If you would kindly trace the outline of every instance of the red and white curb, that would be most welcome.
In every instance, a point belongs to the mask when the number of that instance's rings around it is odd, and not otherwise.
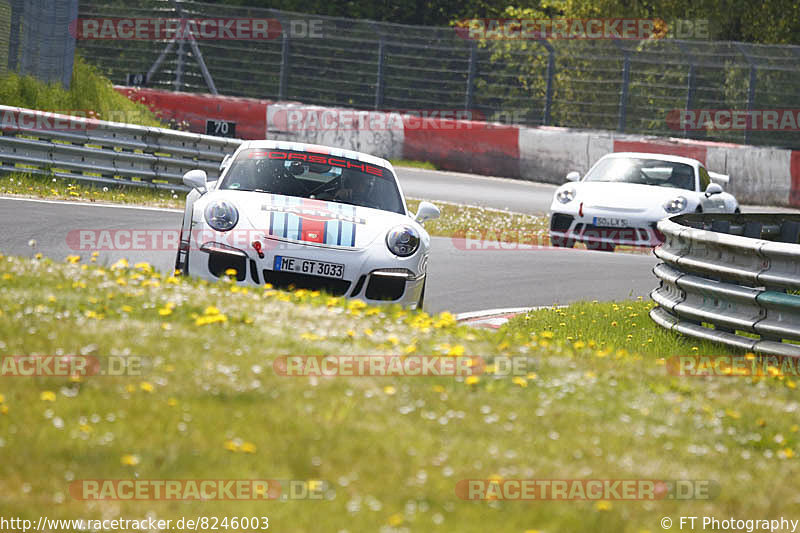
[[[496,309],[479,311],[462,313],[456,315],[456,319],[459,323],[475,327],[481,327],[494,329],[498,329],[512,318],[516,316],[539,308],[535,307],[525,307],[521,308],[516,308]]]

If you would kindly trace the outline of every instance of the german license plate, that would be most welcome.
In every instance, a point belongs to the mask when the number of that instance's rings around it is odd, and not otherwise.
[[[630,226],[628,219],[617,218],[609,217],[594,217],[593,222],[594,225],[604,227],[625,227]]]
[[[344,265],[340,264],[283,256],[275,256],[273,270],[299,273],[341,279],[344,273]]]

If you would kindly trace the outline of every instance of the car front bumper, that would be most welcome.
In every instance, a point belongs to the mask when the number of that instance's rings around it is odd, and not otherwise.
[[[664,237],[656,228],[657,224],[663,217],[655,217],[647,214],[613,213],[595,211],[590,208],[585,208],[582,214],[574,212],[551,210],[550,231],[551,240],[583,242],[590,248],[597,248],[606,245],[624,245],[642,247],[655,247],[663,243]],[[615,223],[611,226],[605,222],[612,219]],[[625,221],[620,225],[616,224],[620,221]]]
[[[321,290],[333,295],[359,299],[371,304],[395,303],[415,309],[420,298],[425,280],[427,263],[427,255],[419,251],[410,258],[398,258],[389,252],[372,248],[343,250],[292,242],[263,239],[260,253],[250,245],[231,246],[221,233],[217,240],[208,232],[204,232],[200,243],[194,237],[188,244],[189,249],[186,257],[186,270],[189,275],[213,281],[227,276],[225,272],[236,271],[234,278],[238,284],[253,286],[271,285],[278,289],[297,288]],[[336,278],[278,270],[275,269],[277,256],[345,265],[342,278]]]

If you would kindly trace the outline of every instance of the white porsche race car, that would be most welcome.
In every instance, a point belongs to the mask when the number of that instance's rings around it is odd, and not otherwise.
[[[392,166],[388,161],[362,153],[315,145],[273,141],[247,141],[222,163],[222,173],[218,180],[209,182],[203,169],[186,172],[184,183],[194,189],[187,197],[176,268],[185,274],[213,280],[231,275],[241,284],[318,289],[337,295],[360,299],[370,303],[389,302],[421,308],[423,301],[431,237],[420,223],[439,216],[439,210],[432,204],[422,201],[415,216],[410,214]]]
[[[658,221],[677,214],[698,212],[739,213],[738,201],[732,195],[723,191],[721,184],[728,184],[729,176],[708,172],[698,160],[682,157],[644,153],[612,153],[601,158],[581,180],[578,172],[570,172],[567,177],[568,182],[555,191],[550,210],[550,240],[554,247],[573,247],[576,241],[586,243],[586,248],[613,251],[617,244],[652,247],[659,245],[665,239],[656,228]]]

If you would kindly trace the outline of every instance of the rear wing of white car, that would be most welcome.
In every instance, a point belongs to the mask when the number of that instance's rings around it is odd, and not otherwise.
[[[728,185],[730,181],[730,176],[728,175],[713,172],[709,171],[708,173],[711,180],[723,186]]]

